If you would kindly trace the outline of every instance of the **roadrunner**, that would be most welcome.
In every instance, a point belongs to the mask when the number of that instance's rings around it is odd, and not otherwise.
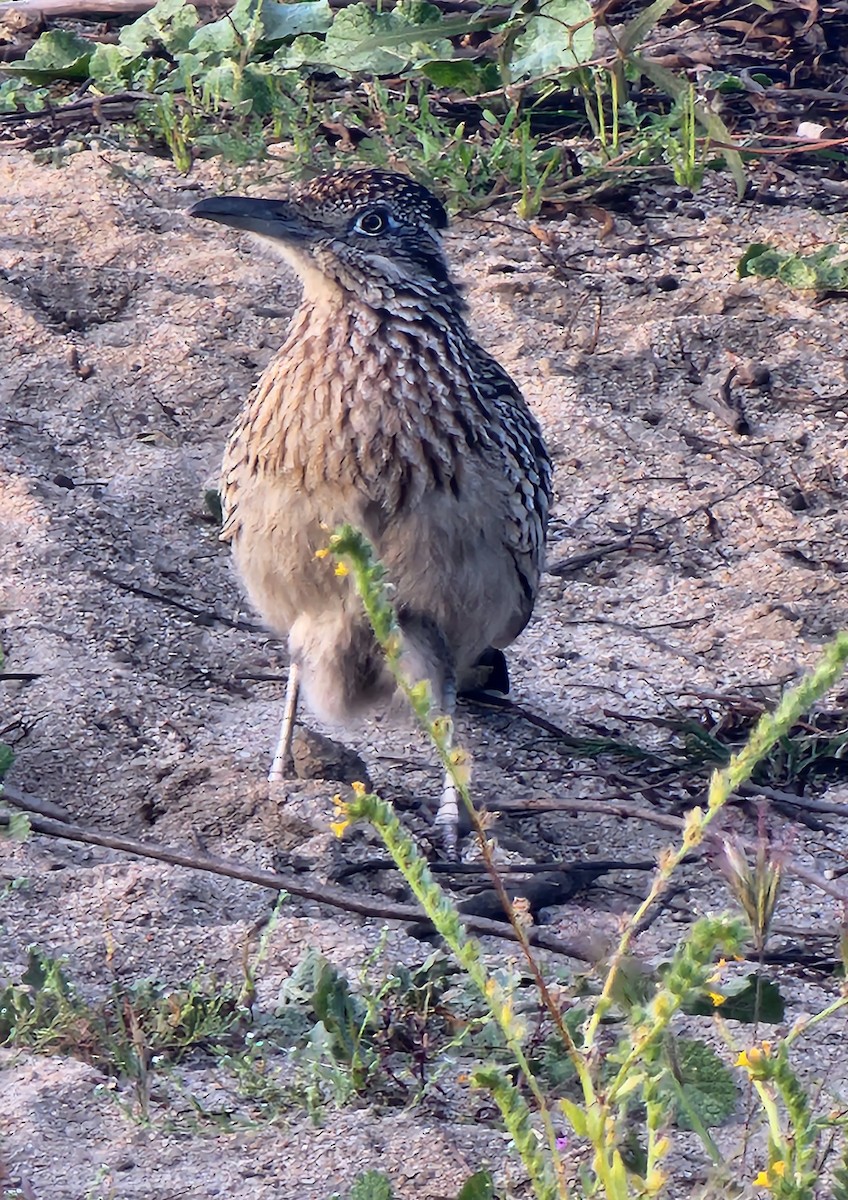
[[[439,234],[448,225],[444,207],[427,189],[405,176],[379,170],[354,170],[318,177],[281,200],[227,196],[200,200],[189,213],[267,239],[303,282],[303,297],[283,346],[269,365],[229,437],[222,468],[223,531],[251,600],[271,629],[288,636],[291,661],[284,717],[270,779],[286,774],[300,687],[311,710],[329,722],[341,723],[388,700],[396,689],[358,598],[317,552],[327,546],[329,531],[346,522],[365,532],[387,570],[402,636],[404,669],[411,680],[428,679],[438,711],[452,715],[457,689],[478,677],[477,664],[514,641],[530,618],[540,583],[552,468],[539,427],[512,379],[473,339],[465,322],[466,306],[449,273]],[[458,799],[448,778],[436,820],[449,853],[455,849]]]

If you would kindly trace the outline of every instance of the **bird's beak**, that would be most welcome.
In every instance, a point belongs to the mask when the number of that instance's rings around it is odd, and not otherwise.
[[[188,211],[188,215],[216,222],[266,238],[290,244],[301,244],[309,240],[312,231],[294,207],[286,202],[268,199],[232,196],[221,196],[204,199],[194,204]]]

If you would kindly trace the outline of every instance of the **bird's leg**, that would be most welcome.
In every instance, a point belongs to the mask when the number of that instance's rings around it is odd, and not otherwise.
[[[459,816],[458,805],[458,791],[450,773],[446,772],[441,798],[434,824],[442,846],[448,859],[456,858]]]
[[[456,858],[459,820],[459,793],[450,772],[446,770],[439,807],[434,822],[443,849],[448,859]],[[442,711],[453,722],[456,694],[452,678],[443,684]],[[445,742],[445,749],[450,751],[453,738],[453,724]]]
[[[295,662],[290,663],[284,706],[284,711],[276,750],[269,774],[269,783],[280,782],[289,775],[293,765],[291,747],[299,693],[299,668]]]

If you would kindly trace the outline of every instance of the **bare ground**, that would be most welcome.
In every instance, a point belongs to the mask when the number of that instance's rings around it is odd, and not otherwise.
[[[1,683],[0,725],[17,747],[10,783],[61,805],[81,824],[179,845],[195,843],[254,864],[325,879],[348,852],[328,834],[333,783],[299,781],[270,797],[265,778],[285,671],[282,649],[254,628],[204,505],[230,422],[281,338],[297,292],[291,279],[248,240],[189,225],[182,213],[197,191],[221,184],[208,167],[190,187],[158,159],[90,152],[51,168],[11,154],[0,165],[0,333],[6,367],[0,380],[0,565],[6,670],[36,677]],[[736,281],[736,262],[750,241],[811,249],[844,236],[844,216],[813,213],[800,193],[777,208],[737,204],[721,179],[693,199],[654,193],[605,228],[595,210],[532,229],[510,217],[458,222],[448,244],[481,337],[519,381],[544,426],[557,466],[550,566],[625,536],[629,546],[547,577],[535,620],[510,655],[515,698],[573,735],[622,728],[623,716],[667,717],[670,706],[731,689],[769,695],[815,661],[828,637],[848,624],[845,539],[848,478],[844,300],[816,301],[761,280]],[[295,1105],[274,1123],[251,1121],[250,1103],[208,1062],[186,1067],[177,1085],[154,1087],[148,1125],[133,1116],[133,1095],[84,1062],[6,1050],[0,1063],[1,1147],[13,1179],[27,1179],[37,1200],[108,1196],[322,1199],[370,1166],[387,1170],[400,1197],[451,1198],[469,1172],[489,1162],[511,1195],[522,1195],[521,1173],[496,1129],[473,1118],[480,1099],[467,1096],[444,1109],[328,1108],[319,1129]],[[269,894],[249,885],[36,837],[23,844],[1,842],[0,981],[20,978],[29,943],[68,959],[67,973],[85,996],[149,977],[176,988],[203,970],[233,980],[270,909]],[[609,781],[517,717],[466,711],[459,731],[475,756],[475,786],[482,800],[605,795]],[[380,951],[381,924],[294,901],[284,907],[260,971],[258,1005],[269,1005],[309,946],[354,974],[376,948],[375,972],[397,958],[419,962],[429,950],[396,928]],[[650,825],[589,814],[504,825],[504,839],[566,858],[649,859],[666,838]],[[404,731],[372,725],[353,738],[379,790],[412,806],[439,786],[425,748]],[[610,935],[645,883],[629,873],[548,912],[553,932]],[[834,953],[838,902],[795,881],[786,888],[777,923],[784,940]],[[705,865],[689,871],[687,901],[649,931],[639,949],[651,960],[668,954],[685,919],[725,905],[723,886]],[[847,848],[841,815],[818,834],[773,817],[773,829],[805,866],[839,866]],[[819,1033],[807,1069],[835,1104],[844,1103],[848,1059],[842,1022]],[[839,986],[825,974],[786,970],[787,1023],[833,997]],[[709,408],[722,394],[743,406],[749,433]],[[233,1118],[222,1132],[211,1118],[186,1122],[193,1097]],[[729,1158],[738,1144],[741,1117],[721,1133]],[[846,788],[835,780],[826,799],[843,804]]]

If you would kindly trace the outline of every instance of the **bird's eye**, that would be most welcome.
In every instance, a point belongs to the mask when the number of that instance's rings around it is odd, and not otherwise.
[[[371,210],[364,213],[358,218],[354,226],[357,231],[373,236],[379,234],[385,230],[387,226],[387,221],[385,216],[379,211]]]

